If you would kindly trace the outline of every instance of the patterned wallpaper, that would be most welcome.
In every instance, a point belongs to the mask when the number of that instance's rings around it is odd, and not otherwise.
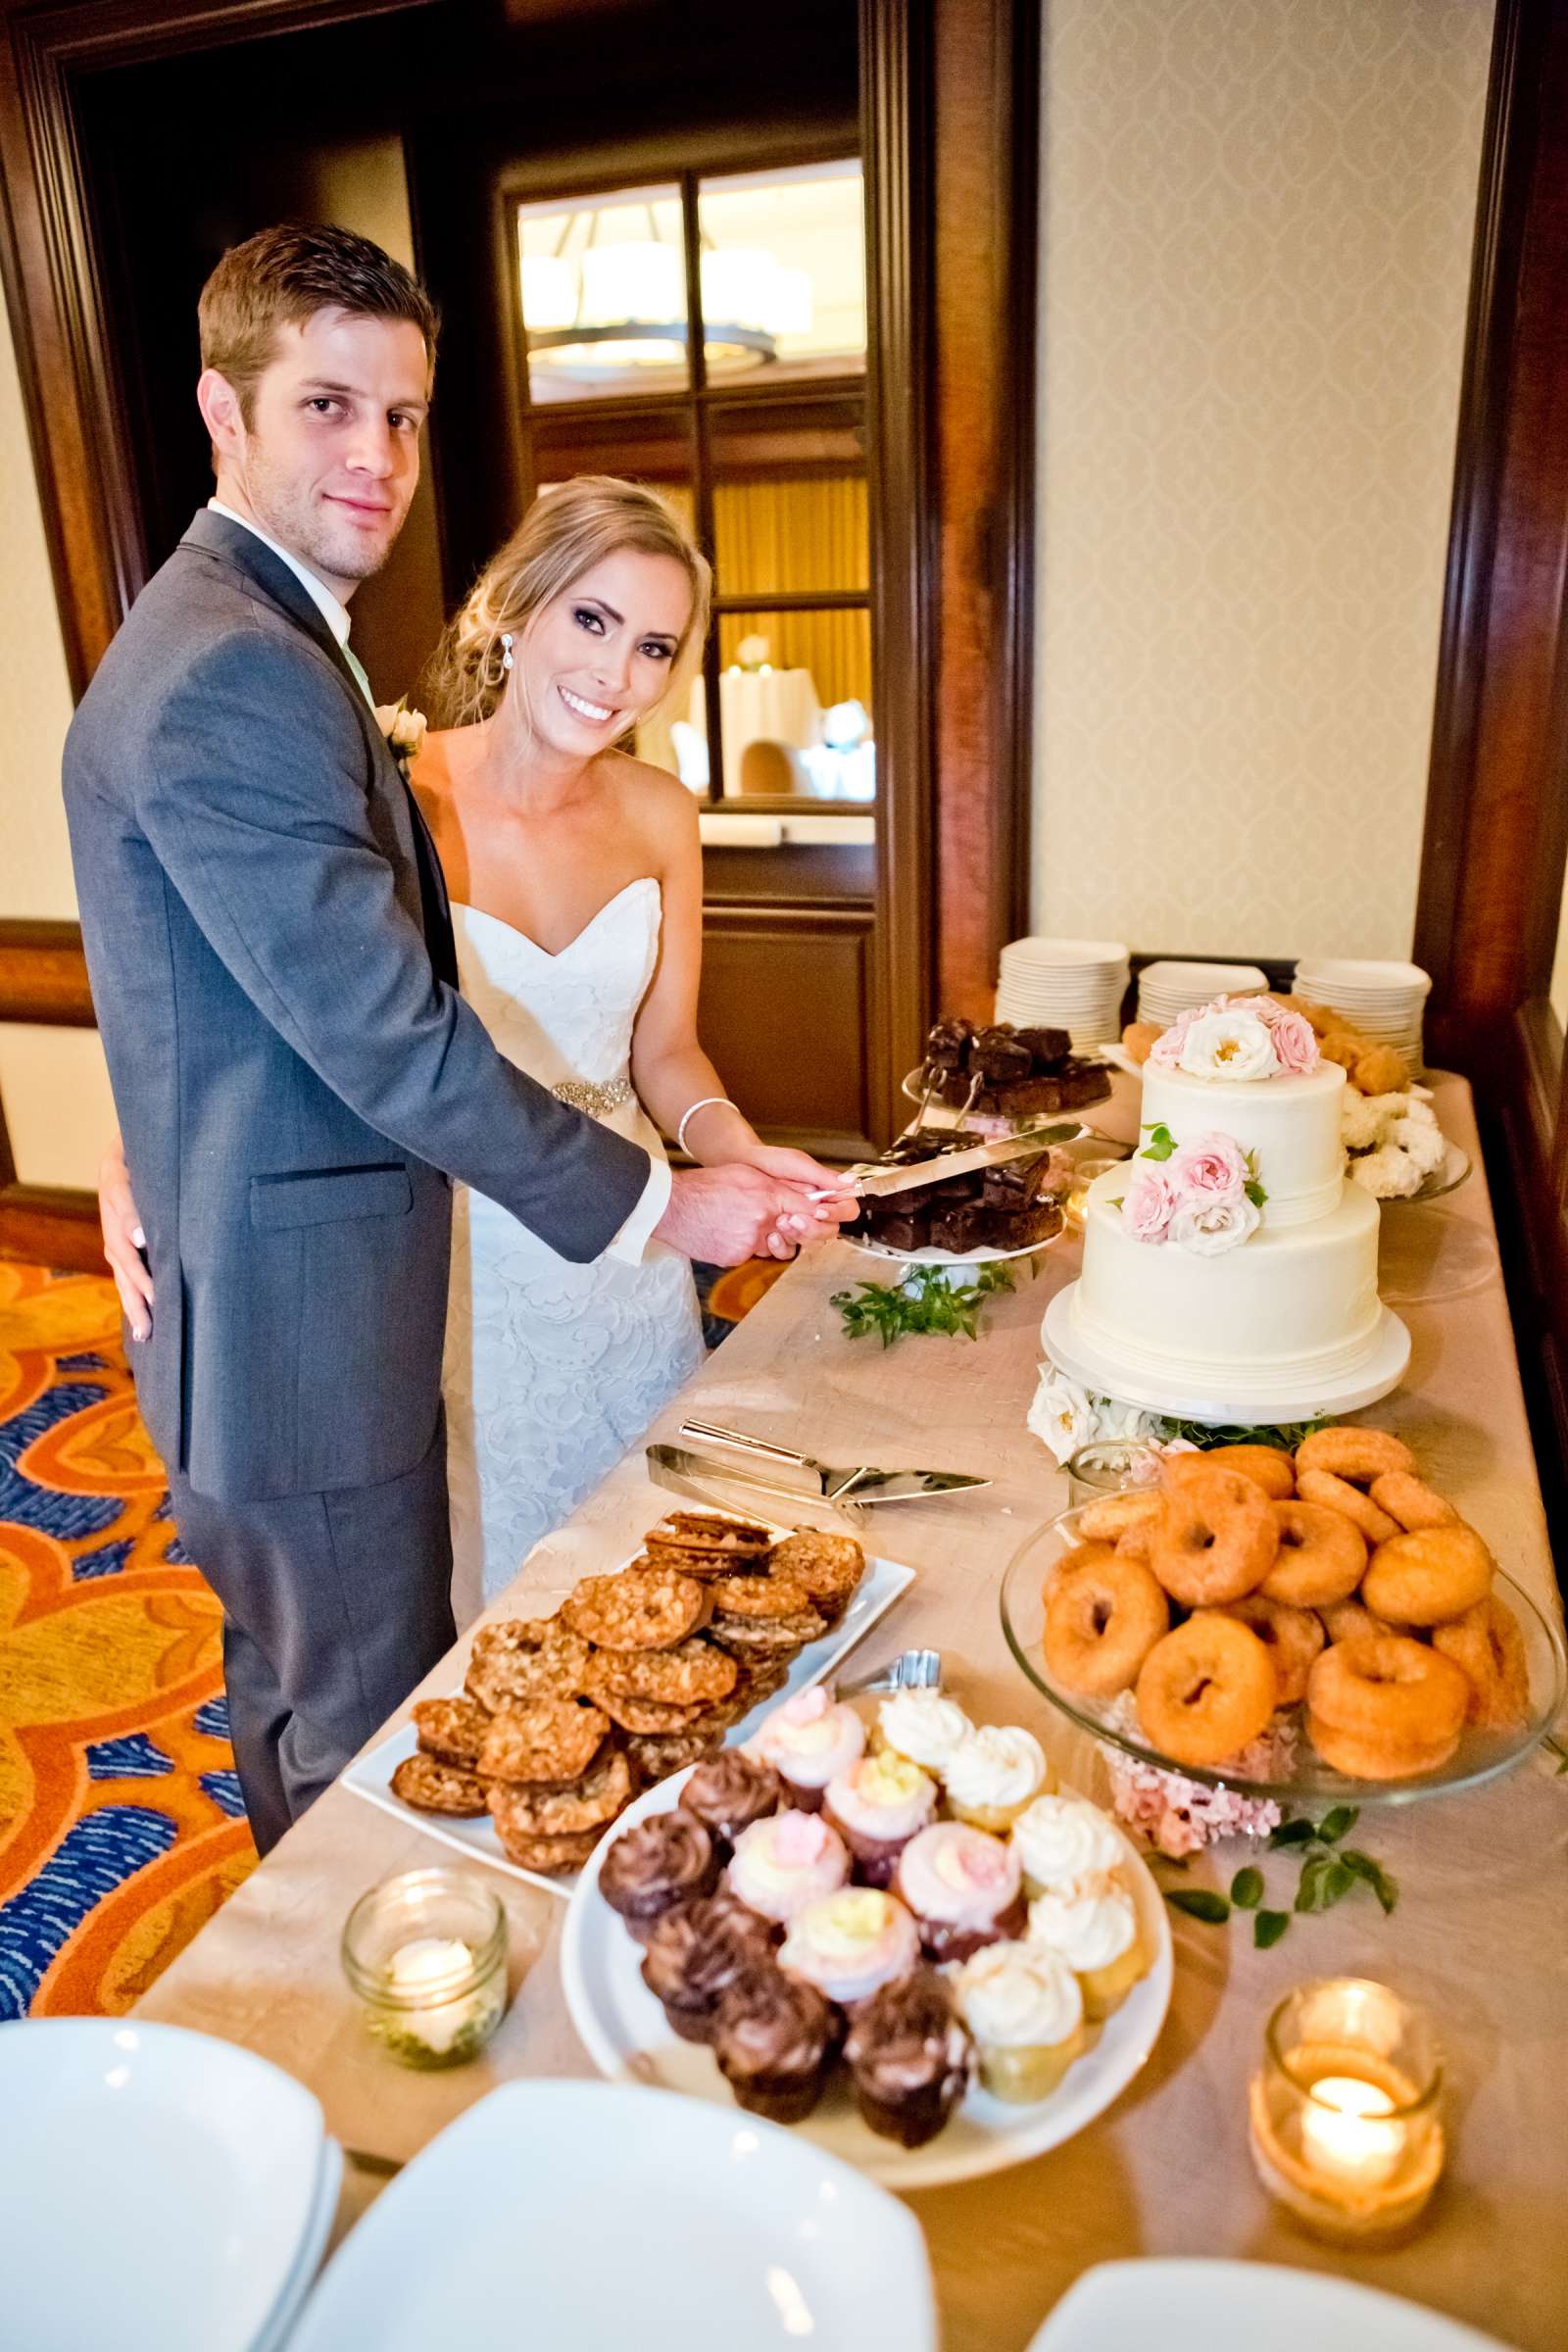
[[[1124,936],[1136,949],[1407,956],[1412,935],[1492,8],[1477,0],[1045,0],[1034,923],[1043,931]]]

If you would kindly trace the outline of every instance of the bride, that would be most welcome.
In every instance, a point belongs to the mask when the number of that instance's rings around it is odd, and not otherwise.
[[[447,729],[425,733],[409,779],[434,836],[448,882],[463,991],[505,1055],[564,1099],[656,1152],[662,1129],[700,1163],[744,1161],[795,1183],[836,1194],[840,1181],[803,1152],[765,1147],[725,1092],[696,1034],[702,936],[702,877],[697,807],[683,783],[614,748],[690,675],[708,629],[709,567],[674,516],[650,490],[610,477],[577,477],[542,495],[480,577],[438,648],[433,672]],[[457,1188],[445,1367],[456,1615],[461,1626],[513,1578],[532,1544],[560,1524],[632,1445],[704,1356],[690,1262],[654,1242],[639,1265],[609,1257],[585,1266],[564,1262],[488,1197]],[[126,1297],[127,1275],[143,1273],[129,1241],[136,1219],[119,1153],[110,1153],[102,1182],[106,1240],[134,1332],[146,1319],[145,1297]],[[844,1199],[774,1233],[778,1255],[852,1205]]]

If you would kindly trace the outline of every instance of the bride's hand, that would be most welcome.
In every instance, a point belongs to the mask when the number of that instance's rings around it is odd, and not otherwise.
[[[858,1211],[858,1199],[842,1174],[815,1161],[809,1154],[794,1149],[759,1146],[748,1154],[750,1164],[801,1193],[800,1205],[780,1213],[768,1242],[769,1254],[788,1255],[804,1242],[824,1238],[836,1227],[853,1219]]]
[[[132,1192],[121,1139],[117,1136],[102,1157],[99,1174],[98,1195],[103,1246],[133,1340],[143,1342],[151,1335],[154,1285],[140,1253],[145,1240]]]

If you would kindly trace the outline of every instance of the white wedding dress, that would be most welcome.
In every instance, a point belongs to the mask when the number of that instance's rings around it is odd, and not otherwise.
[[[704,1342],[690,1262],[654,1242],[639,1266],[609,1257],[581,1266],[564,1261],[489,1198],[459,1185],[455,1194],[452,1272],[444,1372],[454,1560],[454,1603],[460,1627],[512,1579],[531,1545],[560,1524],[645,1431],[660,1407],[704,1359]],[[629,1062],[634,1020],[657,961],[662,912],[660,883],[646,876],[625,885],[559,955],[552,955],[499,917],[455,903],[452,908],[462,988],[501,1054],[540,1082],[656,1153],[663,1147],[631,1088]]]

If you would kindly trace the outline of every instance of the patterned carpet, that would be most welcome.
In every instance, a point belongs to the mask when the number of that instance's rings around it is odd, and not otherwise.
[[[0,1261],[0,2016],[124,2013],[249,1872],[255,1860],[228,1743],[220,1668],[219,1604],[174,1537],[161,1466],[141,1427],[120,1340],[118,1300],[110,1281]],[[709,1345],[716,1345],[783,1270],[760,1260],[726,1273],[699,1268]]]

